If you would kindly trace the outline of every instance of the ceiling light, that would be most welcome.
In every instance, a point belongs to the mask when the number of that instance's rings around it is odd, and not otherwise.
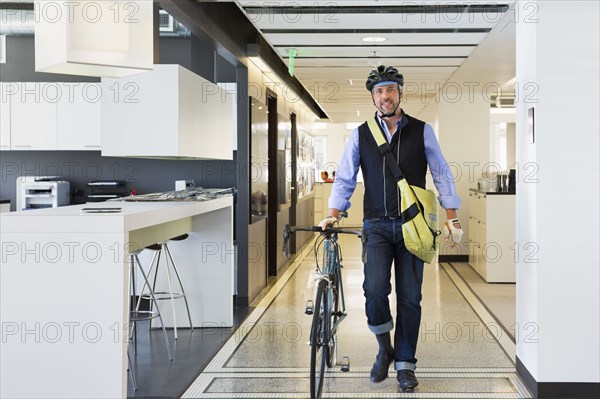
[[[352,86],[353,85],[353,81],[350,79],[348,81],[350,86],[351,85]]]
[[[380,37],[373,36],[369,37],[366,37],[362,38],[362,41],[367,42],[382,42],[387,40],[388,39],[384,37]]]
[[[360,111],[358,110],[357,109],[356,114],[359,118],[360,114]]]
[[[270,67],[263,61],[261,57],[255,56],[248,57],[262,73],[272,73],[272,71]]]
[[[153,35],[153,2],[149,0],[129,1],[116,1],[112,2],[81,0],[77,2],[58,2],[36,1],[35,8],[39,16],[35,24],[35,70],[39,72],[59,73],[63,74],[117,78],[135,74],[153,69],[154,50]]]

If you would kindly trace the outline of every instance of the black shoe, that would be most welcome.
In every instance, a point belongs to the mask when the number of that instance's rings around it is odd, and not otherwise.
[[[418,386],[418,381],[413,370],[404,369],[397,372],[397,379],[403,391],[404,390],[412,390]]]
[[[370,378],[371,382],[376,383],[382,381],[388,377],[388,370],[390,365],[394,358],[394,354],[390,352],[384,352],[383,354],[381,353],[378,354],[370,374]]]

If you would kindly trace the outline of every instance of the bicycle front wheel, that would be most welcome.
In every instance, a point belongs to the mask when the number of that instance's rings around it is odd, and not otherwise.
[[[325,352],[326,364],[328,368],[332,368],[336,366],[337,358],[337,344],[336,332],[332,330],[338,320],[339,304],[339,274],[334,274],[330,276],[331,280],[331,289],[327,291],[328,293],[329,320],[328,337],[328,343],[325,347]]]
[[[326,358],[327,354],[325,349],[328,345],[330,324],[330,310],[328,307],[328,282],[325,280],[321,280],[318,285],[315,301],[311,330],[311,337],[310,341],[311,345],[310,382],[310,392],[311,398],[320,398],[322,393],[324,375],[326,364]]]

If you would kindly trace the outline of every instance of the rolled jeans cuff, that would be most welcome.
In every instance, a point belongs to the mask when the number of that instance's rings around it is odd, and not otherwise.
[[[376,326],[368,325],[369,328],[374,334],[379,335],[390,332],[393,328],[393,320],[390,320],[389,322],[379,325]]]
[[[404,361],[399,361],[395,362],[395,370],[399,371],[402,370],[410,370],[414,372],[416,369],[416,364]]]

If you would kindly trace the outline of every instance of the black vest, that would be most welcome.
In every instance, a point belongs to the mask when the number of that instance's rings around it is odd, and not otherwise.
[[[358,127],[360,162],[365,185],[364,202],[364,219],[379,217],[399,217],[399,192],[396,182],[389,169],[384,163],[384,159],[370,131],[366,122]],[[396,159],[409,184],[425,188],[427,166],[424,143],[424,122],[404,114],[401,122],[399,131],[392,136],[392,140],[389,144]],[[381,130],[375,134],[384,134]]]

